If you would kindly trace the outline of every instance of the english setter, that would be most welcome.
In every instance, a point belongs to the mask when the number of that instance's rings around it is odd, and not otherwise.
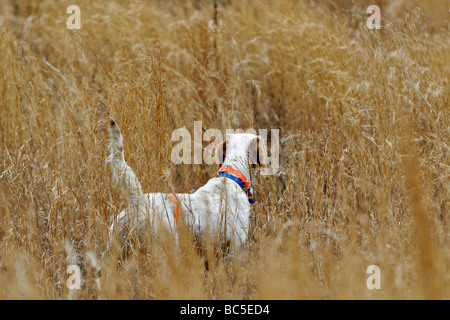
[[[135,174],[124,159],[123,137],[115,121],[111,119],[108,127],[109,131],[111,152],[107,160],[111,165],[116,179],[120,181],[124,191],[129,194],[130,205],[120,213],[110,227],[110,236],[117,235],[122,245],[127,240],[129,231],[136,230],[139,237],[145,237],[147,232],[157,232],[162,225],[167,228],[177,240],[177,223],[181,221],[200,239],[206,235],[217,237],[221,245],[230,240],[231,250],[242,248],[246,242],[248,236],[250,209],[253,201],[252,178],[259,163],[259,155],[266,155],[265,150],[264,142],[260,136],[247,133],[237,133],[227,136],[226,140],[221,144],[221,152],[224,156],[217,177],[211,178],[207,183],[192,194],[180,193],[176,194],[156,193],[144,193],[140,184]]]

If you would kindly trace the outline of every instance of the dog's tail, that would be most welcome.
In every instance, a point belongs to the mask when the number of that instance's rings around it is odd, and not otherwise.
[[[137,205],[139,198],[143,195],[142,188],[134,172],[125,161],[124,156],[123,138],[119,128],[114,120],[110,118],[108,129],[110,140],[110,144],[111,152],[106,161],[111,164],[113,170],[114,178],[119,181],[124,191],[125,192],[130,195],[130,199],[133,204]]]

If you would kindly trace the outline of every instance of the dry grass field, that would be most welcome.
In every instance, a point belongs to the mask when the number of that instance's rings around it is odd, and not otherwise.
[[[450,299],[450,11],[450,0],[377,0],[352,1],[310,0],[250,1],[218,0],[216,12],[212,1],[143,1],[133,0],[95,1],[5,0],[0,2],[0,299]],[[127,259],[119,261],[115,250],[105,255],[110,222],[127,204],[127,197],[113,181],[111,169],[105,161],[109,151],[105,115],[114,116],[125,138],[125,155],[147,192],[174,192],[203,183],[215,175],[218,165],[174,165],[169,156],[175,143],[170,140],[173,130],[184,127],[193,132],[194,121],[202,121],[204,128],[280,129],[280,169],[287,174],[284,182],[274,176],[260,177],[255,184],[257,202],[252,209],[250,242],[238,258],[217,256],[210,246],[203,255],[197,252],[190,237],[182,235],[179,249],[165,236],[144,248],[135,248]],[[368,30],[366,8],[373,3],[381,6],[381,30]],[[81,30],[69,30],[66,25],[68,5],[77,4],[81,10]],[[80,265],[83,280],[81,290],[67,288],[68,265]],[[366,283],[370,264],[381,267],[381,289],[368,290]],[[106,102],[107,111],[96,106],[99,98]]]

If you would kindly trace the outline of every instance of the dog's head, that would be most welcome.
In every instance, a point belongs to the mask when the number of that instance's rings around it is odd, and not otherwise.
[[[220,164],[227,165],[236,169],[244,173],[249,173],[259,168],[266,163],[267,151],[266,145],[263,139],[257,135],[249,133],[235,133],[231,134],[228,134],[225,141],[221,145],[219,152],[219,158]]]

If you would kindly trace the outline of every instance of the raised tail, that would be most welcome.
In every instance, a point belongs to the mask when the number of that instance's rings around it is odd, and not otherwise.
[[[108,129],[110,140],[110,144],[111,152],[106,161],[111,164],[113,171],[114,178],[120,183],[124,192],[130,195],[130,201],[135,205],[137,205],[139,198],[143,195],[142,188],[134,172],[125,161],[124,156],[123,138],[119,128],[113,119],[110,119]]]

